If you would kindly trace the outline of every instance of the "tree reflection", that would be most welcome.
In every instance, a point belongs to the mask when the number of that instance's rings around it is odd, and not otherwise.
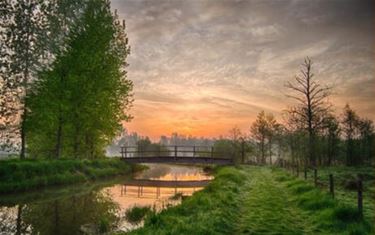
[[[80,230],[84,225],[96,230],[98,222],[105,220],[109,222],[109,226],[112,228],[118,224],[119,220],[116,214],[118,212],[119,208],[117,204],[113,202],[109,196],[101,192],[93,192],[79,196],[75,195],[64,198],[54,200],[41,203],[30,204],[24,209],[22,217],[24,223],[30,225],[33,233],[62,235],[63,234],[81,234]]]

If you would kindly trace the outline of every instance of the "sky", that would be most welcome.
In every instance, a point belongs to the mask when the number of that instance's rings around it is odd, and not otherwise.
[[[111,0],[111,8],[117,9],[120,19],[125,19],[131,51],[128,61],[128,78],[134,82],[134,102],[130,112],[134,117],[131,122],[123,124],[127,129],[154,138],[176,132],[186,135],[214,137],[227,134],[230,129],[236,126],[246,133],[259,112],[263,110],[274,114],[281,122],[283,110],[294,104],[293,100],[287,98],[286,82],[292,80],[298,74],[305,56],[309,56],[313,62],[313,71],[317,80],[322,84],[334,87],[329,101],[334,105],[335,113],[340,114],[347,102],[362,116],[375,120],[375,45],[375,10],[374,1],[358,0],[257,0]]]

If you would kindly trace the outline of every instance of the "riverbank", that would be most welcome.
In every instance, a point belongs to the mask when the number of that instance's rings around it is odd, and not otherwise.
[[[361,220],[354,205],[343,204],[338,200],[333,200],[328,193],[314,187],[311,183],[298,179],[279,169],[273,169],[266,167],[253,167],[246,166],[237,168],[233,167],[219,168],[212,183],[203,190],[184,200],[181,205],[167,209],[158,214],[152,214],[147,216],[144,227],[134,231],[129,234],[371,234],[373,228],[368,218]]]
[[[136,170],[134,166],[126,163],[118,159],[108,159],[86,160],[72,159],[50,160],[23,160],[13,159],[11,160],[4,160],[0,162],[0,193],[11,193],[35,189],[47,186],[71,184],[81,182],[85,182],[102,178],[110,177],[118,175],[129,174]]]

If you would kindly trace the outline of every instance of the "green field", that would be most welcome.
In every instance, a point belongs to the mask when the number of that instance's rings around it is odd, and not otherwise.
[[[318,170],[318,184],[320,189],[328,192],[329,188],[329,174],[332,174],[334,179],[334,185],[335,196],[337,200],[344,204],[352,206],[356,206],[357,200],[357,189],[356,184],[358,177],[361,177],[363,181],[363,208],[365,217],[370,221],[374,221],[375,217],[375,172],[373,167],[355,167],[337,166],[332,167],[320,167]],[[313,181],[313,171],[309,169],[308,174],[308,181],[312,183]],[[301,172],[300,177],[301,179],[303,176]]]
[[[105,177],[131,173],[133,167],[120,160],[116,159],[81,160],[66,159],[56,160],[21,160],[15,159],[13,160],[5,160],[0,162],[0,193],[7,193],[23,191],[34,189],[46,186],[68,184],[93,180]]]
[[[324,190],[314,187],[312,183],[292,176],[283,170],[266,167],[245,166],[241,167],[231,167],[219,168],[215,174],[215,180],[203,190],[184,200],[181,205],[167,209],[158,214],[151,214],[147,216],[144,227],[129,234],[271,234],[372,234],[373,228],[367,212],[374,212],[373,208],[366,207],[366,215],[364,221],[360,217],[355,206],[356,200],[352,201],[350,196],[339,196],[335,200]]]

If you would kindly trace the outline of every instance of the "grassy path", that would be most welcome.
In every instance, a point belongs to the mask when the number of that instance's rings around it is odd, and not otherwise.
[[[246,185],[247,189],[243,199],[243,204],[239,226],[238,234],[311,234],[315,228],[306,212],[297,206],[296,202],[291,200],[292,196],[288,190],[286,190],[284,185],[277,181],[269,168],[258,169],[253,169],[247,174],[250,176]]]
[[[193,235],[228,234],[285,234],[289,235],[298,234],[372,234],[372,228],[369,222],[360,221],[355,208],[344,206],[331,198],[327,193],[315,188],[305,181],[297,179],[280,170],[263,167],[226,167],[220,169],[215,175],[215,180],[203,190],[184,200],[181,205],[167,209],[158,214],[151,214],[147,216],[144,227],[129,234],[179,234]]]

